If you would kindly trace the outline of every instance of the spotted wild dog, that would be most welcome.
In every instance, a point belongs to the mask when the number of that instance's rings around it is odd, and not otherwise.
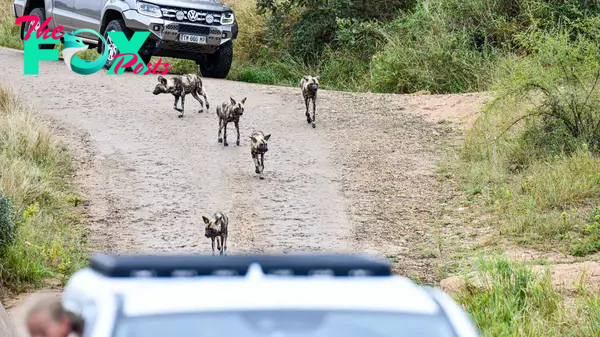
[[[238,147],[240,143],[239,118],[243,115],[245,109],[244,104],[247,98],[248,97],[244,97],[240,102],[236,102],[233,98],[230,97],[230,102],[223,102],[221,106],[216,106],[216,113],[219,118],[218,143],[224,143],[224,146],[228,146],[227,137],[227,123],[233,122],[235,126],[237,134],[237,141],[236,143]],[[221,133],[223,130],[223,138],[221,138]]]
[[[308,123],[312,123],[312,127],[315,128],[316,126],[316,105],[317,93],[319,85],[319,80],[320,76],[312,76],[306,75],[301,78],[300,85],[305,103],[306,109],[305,115]],[[312,106],[313,108],[312,119],[309,113],[309,100],[312,100]]]
[[[228,217],[222,212],[216,212],[210,219],[202,215],[203,220],[205,224],[205,237],[211,239],[213,257],[215,254],[215,239],[217,243],[217,250],[219,250],[221,255],[225,255],[227,248],[226,241],[227,243],[228,221]]]
[[[169,93],[175,97],[174,105],[174,109],[180,112],[179,118],[183,117],[185,96],[190,93],[200,104],[202,108],[197,112],[202,113],[204,109],[204,105],[199,96],[203,97],[206,104],[206,109],[209,110],[209,104],[201,77],[196,74],[188,74],[184,75],[180,75],[172,77],[168,80],[162,76],[158,77],[158,82],[153,92],[154,95]],[[180,98],[181,100],[181,110],[176,106]]]
[[[268,146],[267,142],[270,138],[271,134],[266,135],[261,131],[254,131],[250,137],[251,141],[250,145],[252,158],[254,162],[255,167],[255,171],[259,176],[260,179],[264,179],[263,173],[264,169],[264,155],[268,150]]]

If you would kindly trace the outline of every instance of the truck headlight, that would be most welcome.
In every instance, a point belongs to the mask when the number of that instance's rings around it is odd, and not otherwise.
[[[220,20],[220,23],[223,25],[231,25],[233,24],[235,19],[234,17],[234,13],[232,12],[222,13]]]
[[[162,14],[159,6],[152,4],[141,2],[137,2],[137,11],[141,14],[142,14],[155,17],[162,17]]]

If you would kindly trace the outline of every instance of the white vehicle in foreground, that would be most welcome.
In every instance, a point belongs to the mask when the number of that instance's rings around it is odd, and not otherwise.
[[[227,256],[179,255],[136,256],[96,255],[92,257],[90,266],[75,273],[67,283],[62,299],[65,308],[83,316],[85,320],[85,337],[477,337],[479,333],[469,316],[452,298],[436,288],[421,287],[404,277],[391,275],[391,265],[385,261],[357,255],[285,254],[281,255]]]

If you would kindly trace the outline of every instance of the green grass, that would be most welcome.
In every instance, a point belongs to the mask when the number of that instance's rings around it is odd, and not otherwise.
[[[31,286],[39,286],[47,277],[63,281],[72,273],[85,265],[87,257],[85,245],[85,228],[80,224],[73,206],[78,199],[69,180],[72,173],[71,161],[66,149],[57,142],[50,130],[45,126],[25,107],[21,103],[9,87],[2,86],[0,90],[0,194],[9,197],[11,201],[13,217],[17,226],[17,233],[15,241],[8,245],[4,245],[0,251],[0,284],[5,291],[17,292]]]
[[[513,60],[500,68],[497,82],[493,85],[498,94],[497,99],[487,107],[468,134],[462,153],[462,168],[458,169],[464,182],[464,188],[480,200],[484,212],[495,215],[500,234],[518,244],[546,250],[560,250],[579,256],[600,251],[597,210],[600,205],[600,142],[600,89],[594,84],[600,80],[598,53],[595,43],[589,38],[581,37],[573,39],[570,30],[559,29],[551,33],[534,30],[519,37],[524,47],[533,50],[529,56]],[[583,31],[596,26],[596,17],[575,26]]]
[[[553,286],[551,274],[548,269],[544,272],[534,272],[530,266],[524,263],[512,261],[502,256],[479,257],[472,269],[474,276],[465,279],[465,285],[455,297],[471,315],[484,336],[507,336],[531,336],[591,337],[600,335],[600,293],[588,291],[587,284],[580,282],[577,286],[577,293],[568,297]]]

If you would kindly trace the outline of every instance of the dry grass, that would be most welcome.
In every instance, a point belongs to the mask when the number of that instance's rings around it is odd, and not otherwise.
[[[17,240],[0,255],[0,283],[12,291],[18,291],[30,285],[39,284],[45,277],[63,278],[81,267],[85,261],[84,234],[71,207],[76,197],[69,183],[69,178],[72,171],[70,158],[67,152],[52,135],[51,130],[45,126],[21,103],[11,88],[3,86],[0,90],[0,192],[11,199],[18,228]]]

